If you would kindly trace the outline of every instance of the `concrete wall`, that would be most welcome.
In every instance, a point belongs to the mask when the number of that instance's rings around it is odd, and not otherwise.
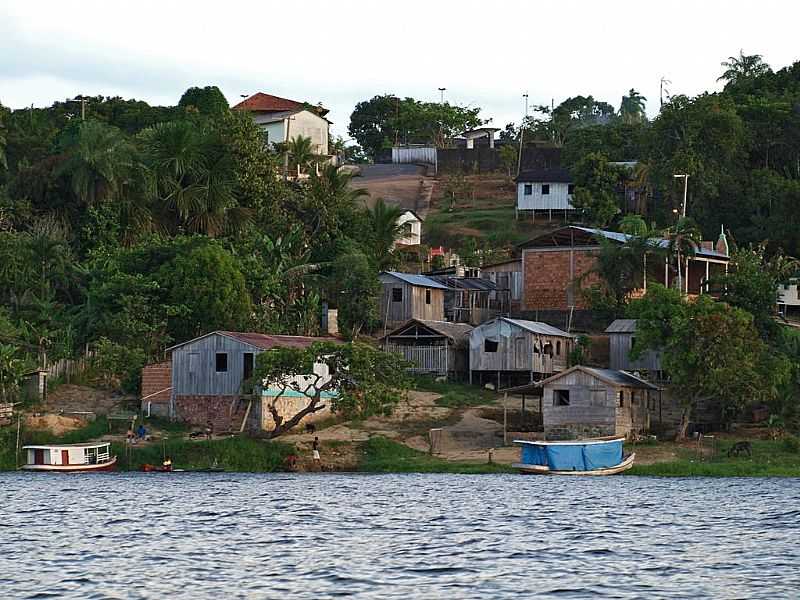
[[[317,154],[324,155],[328,155],[328,139],[329,123],[324,119],[309,111],[305,110],[293,115],[293,119],[289,121],[288,130],[288,140],[292,139],[300,135],[311,139],[313,152]]]
[[[581,287],[587,288],[601,281],[596,274],[589,274],[579,285],[578,278],[583,275],[589,273],[594,266],[599,248],[565,249],[524,249],[522,255],[523,283],[523,296],[521,306],[521,311],[542,310],[566,310],[573,306],[577,309],[589,309],[588,304],[580,291]]]
[[[574,208],[571,203],[572,195],[568,193],[569,184],[565,183],[541,182],[519,182],[517,185],[517,210],[573,210]],[[549,185],[549,193],[545,195],[542,192],[542,185]],[[531,194],[525,195],[526,185],[530,185]]]
[[[237,395],[177,395],[175,399],[176,416],[178,420],[200,427],[205,427],[210,421],[215,432],[232,431],[238,431],[245,414],[248,400],[242,399]]]

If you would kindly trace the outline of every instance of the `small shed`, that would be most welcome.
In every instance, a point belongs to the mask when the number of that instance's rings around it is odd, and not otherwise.
[[[426,276],[420,275],[396,272],[382,272],[379,277],[382,284],[382,294],[380,308],[381,320],[386,327],[396,327],[412,319],[439,321],[445,320],[444,308],[445,292],[449,289],[445,285]]]
[[[506,377],[506,381],[532,381],[567,368],[569,354],[574,346],[574,337],[568,333],[545,323],[502,317],[498,317],[475,327],[470,334],[470,356],[469,365],[471,382],[473,377],[473,372],[477,372],[482,384],[487,372],[491,375],[491,380],[496,380],[499,389],[502,375]]]
[[[578,365],[539,382],[543,390],[542,405],[542,416],[546,439],[576,439],[616,435],[628,435],[649,430],[651,413],[657,412],[656,394],[658,387],[626,371],[594,368]]]
[[[635,319],[616,319],[605,331],[609,337],[609,365],[611,369],[630,371],[645,371],[659,379],[661,371],[661,357],[659,352],[650,350],[642,354],[638,359],[634,360],[629,356],[635,342],[635,338],[637,322]]]
[[[473,328],[467,324],[442,321],[428,321],[412,319],[381,338],[384,351],[400,354],[404,359],[415,365],[408,370],[413,373],[430,373],[442,375],[456,375],[466,373],[468,361],[468,341],[469,333]]]

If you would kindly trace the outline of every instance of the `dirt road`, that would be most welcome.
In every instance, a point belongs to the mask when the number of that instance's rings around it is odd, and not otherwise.
[[[369,202],[370,207],[379,198],[383,198],[386,203],[396,205],[413,210],[424,218],[429,208],[431,194],[433,187],[433,179],[427,176],[425,167],[405,164],[376,164],[361,166],[361,176],[353,178],[351,186],[355,188],[365,188],[369,194]]]

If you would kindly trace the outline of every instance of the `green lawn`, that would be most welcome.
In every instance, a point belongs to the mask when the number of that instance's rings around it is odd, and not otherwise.
[[[529,217],[516,221],[514,204],[491,207],[473,208],[458,207],[451,212],[445,210],[433,211],[428,214],[425,224],[425,242],[430,245],[460,246],[466,233],[464,230],[475,230],[475,237],[485,238],[491,241],[494,245],[517,244],[527,240],[545,230],[543,220],[533,224]]]
[[[793,438],[789,440],[777,441],[751,441],[753,452],[752,458],[742,457],[728,457],[727,452],[733,442],[722,442],[715,457],[702,459],[692,450],[680,450],[679,460],[649,465],[635,465],[626,475],[683,477],[698,476],[721,477],[754,477],[759,476],[800,477],[800,452]]]
[[[475,474],[515,472],[509,466],[495,464],[456,462],[447,461],[410,448],[402,444],[383,437],[373,437],[362,445],[362,455],[359,467],[359,471],[378,473],[438,473]]]
[[[431,377],[419,376],[414,379],[414,389],[441,394],[442,397],[434,402],[439,406],[453,408],[460,408],[490,404],[494,404],[497,400],[497,395],[489,390],[463,383],[451,382],[437,382]]]

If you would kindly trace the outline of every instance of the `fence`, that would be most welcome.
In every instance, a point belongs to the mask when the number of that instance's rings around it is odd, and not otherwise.
[[[392,147],[392,163],[396,164],[401,163],[405,163],[416,164],[420,163],[437,165],[437,149],[434,147]]]
[[[415,346],[391,344],[387,344],[385,349],[388,352],[399,354],[407,361],[414,365],[407,370],[412,373],[435,373],[445,375],[452,366],[452,361],[449,355],[449,348],[446,346]]]
[[[85,356],[79,359],[61,359],[49,365],[45,370],[49,378],[59,378],[63,377],[67,383],[76,376],[82,374],[88,367],[94,355],[94,352],[87,352]]]

